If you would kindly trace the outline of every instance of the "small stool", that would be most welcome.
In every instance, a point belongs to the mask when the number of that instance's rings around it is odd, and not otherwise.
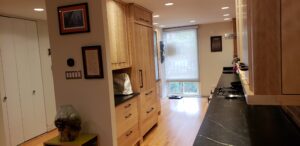
[[[45,142],[44,141],[44,146],[98,146],[97,143],[97,135],[93,134],[80,134],[76,139],[75,141],[69,142],[60,142],[59,136],[56,137],[49,140]]]

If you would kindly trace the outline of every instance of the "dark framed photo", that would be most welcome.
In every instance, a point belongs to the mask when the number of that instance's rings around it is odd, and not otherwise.
[[[211,52],[221,52],[222,50],[222,36],[212,36],[211,39]]]
[[[62,6],[57,8],[59,20],[59,24],[60,32],[61,35],[66,34],[79,33],[90,32],[88,9],[88,4],[86,3],[81,3],[83,4],[78,4],[66,6]]]
[[[84,77],[87,79],[91,79],[104,78],[103,69],[102,54],[101,50],[101,46],[84,46],[86,47],[82,47],[83,66],[84,68]]]

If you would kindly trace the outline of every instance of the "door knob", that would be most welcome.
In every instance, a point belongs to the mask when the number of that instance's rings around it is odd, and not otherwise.
[[[7,97],[6,96],[3,98],[3,102],[6,102],[7,101]]]

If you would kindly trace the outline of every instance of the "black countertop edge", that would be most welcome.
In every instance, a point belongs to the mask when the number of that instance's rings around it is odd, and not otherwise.
[[[139,93],[134,93],[130,95],[115,95],[115,99],[114,97],[115,101],[115,106],[117,106],[135,97],[141,94]]]
[[[216,146],[220,145],[248,146],[293,146],[300,145],[300,132],[296,125],[289,119],[280,106],[259,106],[247,105],[245,98],[231,99],[225,99],[224,97],[218,96],[215,92],[208,108],[205,116],[194,142],[194,146]],[[234,81],[239,81],[238,75],[234,74],[222,74],[217,86],[217,88],[224,87],[231,87],[230,83]]]

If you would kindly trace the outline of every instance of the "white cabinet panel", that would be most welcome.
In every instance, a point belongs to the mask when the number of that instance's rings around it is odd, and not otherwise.
[[[7,111],[11,145],[17,145],[23,142],[46,132],[46,121],[45,106],[43,88],[39,50],[37,30],[36,24],[34,21],[30,21],[12,18],[1,18],[0,24],[2,29],[0,31],[0,39],[1,55],[2,59],[5,91],[8,98],[7,103]]]
[[[23,130],[20,100],[20,95],[18,83],[17,73],[18,73],[16,64],[16,59],[13,39],[12,30],[13,30],[11,21],[8,21],[8,18],[0,17],[0,41],[1,57],[3,69],[4,82],[7,99],[5,103],[7,108],[8,114],[7,112],[8,117],[7,121],[9,128],[9,132],[11,145],[15,145],[19,144],[24,141],[23,134]]]

